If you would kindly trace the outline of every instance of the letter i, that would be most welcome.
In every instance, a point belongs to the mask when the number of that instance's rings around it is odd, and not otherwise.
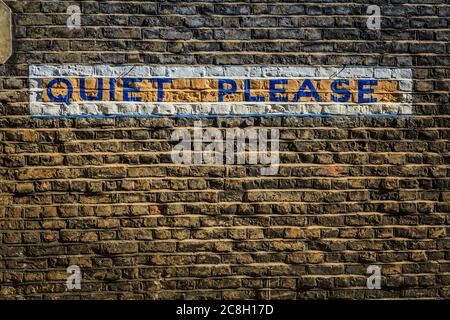
[[[115,101],[115,78],[110,78],[110,86],[109,90],[110,94],[110,101]]]

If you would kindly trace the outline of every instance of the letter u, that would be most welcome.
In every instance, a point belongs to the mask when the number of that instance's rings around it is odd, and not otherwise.
[[[102,78],[98,78],[98,90],[97,95],[93,97],[86,94],[86,79],[84,78],[80,78],[80,98],[86,101],[101,101],[103,98],[103,80]]]

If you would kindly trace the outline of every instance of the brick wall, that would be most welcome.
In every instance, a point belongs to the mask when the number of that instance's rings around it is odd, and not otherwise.
[[[0,298],[54,299],[63,298],[179,299],[222,298],[320,299],[329,298],[448,298],[450,294],[449,112],[450,62],[450,6],[445,0],[376,0],[368,2],[381,6],[382,30],[369,30],[366,25],[368,1],[256,1],[30,1],[4,1],[12,8],[14,17],[14,56],[0,68]],[[169,138],[175,128],[192,128],[196,119],[128,117],[96,119],[88,118],[34,118],[30,116],[28,69],[33,64],[208,66],[218,65],[344,67],[353,66],[413,69],[412,116],[380,117],[259,117],[202,119],[203,125],[223,130],[230,127],[279,128],[281,163],[277,176],[263,177],[256,166],[230,165],[175,165],[168,156],[173,145]],[[82,290],[68,290],[66,284],[68,265],[79,265],[82,271]],[[382,273],[381,290],[366,289],[367,266],[378,265]],[[68,29],[66,9],[74,3],[81,7],[81,29]]]

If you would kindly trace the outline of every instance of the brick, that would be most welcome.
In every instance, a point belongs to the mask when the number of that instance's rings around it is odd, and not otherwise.
[[[121,242],[123,243],[117,242],[119,243],[107,243],[102,246],[102,249],[106,254],[134,253],[138,251],[138,244],[136,243],[131,243]]]

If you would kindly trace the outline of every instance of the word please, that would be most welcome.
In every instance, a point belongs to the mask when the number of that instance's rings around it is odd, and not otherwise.
[[[158,103],[171,102],[199,103],[204,102],[216,103],[227,102],[277,103],[318,102],[355,103],[397,102],[398,98],[398,81],[394,80],[359,79],[252,79],[206,78],[112,78],[69,77],[65,78],[46,78],[42,80],[42,101],[69,104],[79,102],[154,102]]]

